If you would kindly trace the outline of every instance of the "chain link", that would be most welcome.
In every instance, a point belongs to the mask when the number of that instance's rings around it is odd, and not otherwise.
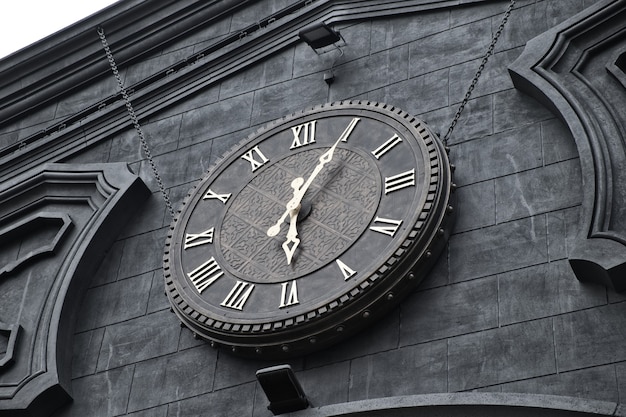
[[[157,169],[156,165],[149,148],[148,144],[133,108],[130,98],[121,78],[112,53],[107,41],[103,27],[98,27],[97,31],[108,60],[112,72],[117,82],[133,125],[140,139],[143,151],[146,155],[159,188],[172,219],[175,217],[175,212]]]
[[[494,34],[488,48],[468,89],[442,141],[445,147],[447,145],[450,137],[465,107],[468,102],[475,87],[490,57],[493,53],[497,42],[504,29],[513,8],[515,4],[515,0],[511,0],[509,5],[505,12],[501,22],[497,30]]]

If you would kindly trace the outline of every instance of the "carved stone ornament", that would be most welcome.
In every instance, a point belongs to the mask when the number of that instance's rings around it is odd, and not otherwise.
[[[0,190],[0,416],[46,416],[70,398],[70,389],[73,331],[75,320],[83,293],[118,231],[150,192],[138,177],[130,172],[125,164],[48,164],[6,182]]]
[[[556,114],[567,126],[575,139],[580,157],[583,182],[583,197],[580,232],[569,253],[569,261],[579,280],[596,282],[612,287],[618,291],[626,291],[626,111],[626,1],[620,0],[601,0],[574,17],[528,42],[523,54],[510,66],[510,73],[516,87],[534,97]]]

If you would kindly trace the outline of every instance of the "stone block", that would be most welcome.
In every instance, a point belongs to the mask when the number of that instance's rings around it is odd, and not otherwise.
[[[528,218],[451,236],[449,243],[450,247],[450,282],[457,282],[504,272],[546,262],[547,258],[547,242],[545,224],[545,216]]]
[[[164,279],[162,270],[157,270],[152,273],[152,283],[150,291],[147,309],[146,313],[148,314],[159,311],[167,309],[171,306],[170,305],[166,295],[165,294],[165,290]]]
[[[336,79],[330,90],[330,101],[352,98],[366,92],[408,79],[408,46],[401,46],[396,48],[390,49],[358,59],[336,67],[334,71]]]
[[[496,216],[496,222],[501,223],[516,219],[553,211],[579,205],[582,203],[582,182],[579,159],[574,159],[499,178],[495,182]]]
[[[607,364],[626,360],[626,351],[624,347],[626,343],[626,303],[623,302],[571,313],[556,317],[554,321],[557,364],[559,372]]]
[[[207,138],[215,137],[227,134],[250,126],[250,116],[252,108],[254,93],[250,92],[200,107],[190,109],[183,114],[180,130],[181,146],[186,144],[184,138],[203,136]]]
[[[447,368],[446,351],[446,341],[436,341],[429,343],[406,347],[360,358],[354,359],[351,367],[349,400],[354,401],[366,399],[405,395],[441,392],[446,392],[446,380]]]
[[[424,12],[417,14],[410,14],[384,19],[373,20],[371,24],[371,48],[372,52],[378,52],[383,50],[392,48],[445,31],[449,29],[449,13],[446,11],[434,11],[430,12]]]
[[[348,383],[350,376],[350,361],[345,361],[326,366],[300,371],[295,374],[302,387],[308,399],[311,404],[334,404],[346,402],[348,399]]]
[[[172,353],[176,351],[178,344],[180,329],[180,323],[176,316],[168,311],[162,311],[107,327],[104,336],[97,367],[98,371],[106,370]]]
[[[455,172],[455,181],[460,186],[495,178],[542,166],[541,139],[539,125],[532,125],[525,128],[512,130],[463,143],[453,148],[451,154],[451,159],[457,168]]]
[[[124,241],[116,241],[110,246],[94,276],[91,281],[90,286],[93,287],[113,282],[117,279],[119,267],[124,249]]]
[[[212,390],[214,379],[215,363],[217,359],[217,352],[207,345],[185,350],[171,355],[163,356],[139,363],[135,367],[129,400],[128,411],[135,411],[145,409],[207,393]]]
[[[458,201],[456,214],[457,216],[454,231],[456,233],[495,225],[496,212],[494,183],[493,179],[492,180],[476,183],[463,187],[458,188],[456,192]]]
[[[155,156],[176,150],[178,144],[182,115],[178,114],[169,117],[140,124],[151,154]],[[111,162],[136,162],[146,158],[141,142],[135,129],[130,129],[116,136],[109,142],[111,147],[109,157]]]
[[[502,392],[508,392],[552,395],[556,395],[611,402],[619,402],[618,385],[615,376],[615,367],[612,365],[604,366],[545,376],[501,385]]]
[[[172,403],[169,406],[167,417],[177,417],[181,416],[190,417],[221,416],[251,416],[253,411],[255,387],[256,383],[249,383],[239,386],[221,390]]]
[[[544,160],[546,165],[578,157],[578,151],[573,137],[571,133],[559,119],[552,119],[541,122],[541,129]]]
[[[183,115],[192,110],[216,103],[219,99],[220,85],[215,85],[211,84],[197,93],[193,95],[186,97],[185,100],[180,100],[175,103],[172,103],[172,106],[164,109],[158,113],[158,117],[162,119],[178,115]]]
[[[160,191],[155,191],[147,198],[138,214],[129,221],[123,231],[119,234],[119,239],[123,239],[159,229],[169,225],[172,219],[166,205],[162,195]],[[178,209],[174,204],[174,210]]]
[[[578,281],[566,260],[549,263],[543,264],[505,273],[498,276],[499,292],[499,308],[500,324],[503,325],[556,315],[606,304],[606,290],[602,287],[589,284],[583,284]]]
[[[547,214],[548,238],[548,253],[550,261],[567,258],[571,250],[572,246],[580,232],[580,206],[557,211]]]
[[[221,83],[220,94],[220,101],[229,98],[288,80],[292,77],[292,73],[294,64],[294,55],[292,47],[285,50],[239,73],[235,76],[227,79]]]
[[[256,381],[256,370],[275,365],[278,363],[251,359],[252,358],[243,358],[232,354],[231,352],[220,350],[219,357],[216,368],[214,389],[219,390],[225,388]],[[302,359],[298,358],[290,360],[284,360],[280,362],[282,364],[287,363],[291,365],[294,372],[302,368]]]
[[[409,76],[413,77],[440,69],[450,67],[471,60],[479,58],[484,54],[491,40],[491,27],[489,23],[484,21],[480,21],[453,28],[447,31],[434,34],[410,43],[409,55],[410,57]]]
[[[435,109],[448,106],[448,97],[447,93],[448,81],[448,70],[435,71],[435,72],[412,78],[408,80],[395,83],[373,91],[367,95],[370,100],[386,103],[400,108],[411,114],[420,114]]]
[[[508,50],[494,55],[490,57],[488,62],[485,66],[472,93],[473,98],[495,93],[513,88],[513,84],[506,70],[507,66],[515,60],[522,53],[522,48]],[[482,58],[456,65],[450,68],[450,80],[449,99],[450,103],[460,103],[463,99],[481,63]]]
[[[133,366],[128,366],[77,379],[72,382],[72,394],[73,402],[64,407],[58,416],[67,417],[104,416],[111,416],[124,415],[127,410],[128,399],[133,373]]]
[[[324,102],[328,101],[327,92],[327,86],[324,82],[321,74],[315,74],[303,77],[275,85],[269,86],[255,92],[254,103],[252,113],[251,125],[259,125],[280,118],[289,113],[302,110]]]
[[[493,130],[492,125],[493,101],[491,97],[486,96],[470,100],[465,107],[461,117],[458,121],[456,126],[449,140],[450,145],[458,144],[472,139],[481,138],[492,134]],[[420,118],[425,121],[438,133],[441,138],[445,135],[458,109],[458,105],[453,105],[425,113],[419,114]],[[451,160],[454,164],[456,150],[454,147],[451,153]]]
[[[90,289],[86,292],[83,303],[82,313],[77,322],[77,332],[89,330],[121,322],[141,316],[146,313],[153,273],[149,272],[144,274]]]
[[[527,125],[532,125],[546,120],[553,119],[553,114],[546,108],[533,98],[526,95],[516,90],[512,89],[494,94],[493,98],[494,102],[493,125],[494,133],[501,132],[512,129],[523,130],[526,134],[521,137],[522,143],[527,145],[527,137],[533,136],[537,135],[535,128],[529,132],[530,127],[520,127]]]
[[[156,270],[162,268],[162,255],[167,231],[165,228],[151,232],[131,237],[125,240],[124,249],[122,254],[119,268],[118,279],[121,279],[142,274],[147,272]]]
[[[104,328],[94,330],[76,334],[75,333],[73,341],[72,372],[72,378],[77,378],[88,375],[94,374],[96,370],[98,355],[101,347],[104,334]]]
[[[126,416],[131,417],[167,417],[167,413],[168,407],[167,405],[157,407],[153,408],[132,413],[128,413]]]
[[[467,390],[529,378],[556,373],[553,340],[552,323],[550,319],[543,319],[499,328],[461,336],[449,339],[448,344],[449,391],[454,392]]]
[[[493,328],[498,326],[498,293],[497,280],[494,276],[420,292],[414,294],[403,303],[401,307],[400,346],[410,345]]]

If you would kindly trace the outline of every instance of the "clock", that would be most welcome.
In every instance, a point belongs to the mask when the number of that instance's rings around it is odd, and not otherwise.
[[[420,282],[445,246],[453,222],[452,171],[443,145],[425,123],[396,108],[384,104],[367,102],[341,102],[318,106],[277,120],[240,142],[191,189],[169,231],[164,254],[165,289],[171,305],[181,322],[197,335],[238,354],[262,358],[277,358],[300,355],[331,345],[368,326],[399,303]]]

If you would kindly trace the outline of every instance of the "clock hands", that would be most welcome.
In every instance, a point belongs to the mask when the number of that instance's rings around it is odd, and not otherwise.
[[[267,235],[270,237],[276,236],[280,231],[281,225],[289,214],[290,217],[290,225],[286,239],[282,246],[287,258],[287,263],[290,264],[294,253],[300,242],[296,227],[297,217],[301,207],[301,202],[306,192],[317,176],[321,172],[325,165],[332,161],[335,149],[341,141],[345,142],[360,119],[361,118],[353,118],[340,136],[332,146],[318,158],[318,163],[305,183],[303,177],[298,177],[292,181],[291,186],[294,190],[292,199],[286,205],[286,210],[276,223],[267,230]],[[290,247],[289,248],[289,244],[294,244]]]
[[[287,264],[290,264],[294,253],[300,242],[297,231],[296,226],[297,219],[299,207],[298,206],[298,210],[293,210],[289,211],[290,220],[290,224],[286,240],[282,246],[287,258]],[[289,244],[293,244],[290,248]]]

